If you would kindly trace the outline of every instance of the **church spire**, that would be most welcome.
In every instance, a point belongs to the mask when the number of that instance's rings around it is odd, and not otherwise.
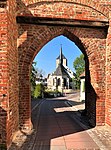
[[[62,65],[63,64],[63,60],[62,55],[63,57],[62,50],[62,45],[61,43],[60,54],[60,64]]]

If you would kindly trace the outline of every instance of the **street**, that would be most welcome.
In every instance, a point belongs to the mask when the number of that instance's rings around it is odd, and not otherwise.
[[[41,104],[39,112],[39,116],[38,121],[39,121],[38,125],[35,139],[32,150],[59,150],[86,149],[99,149],[98,145],[97,145],[84,129],[75,121],[70,117],[70,115],[75,113],[75,111],[72,111],[71,107],[67,105],[67,100],[64,99],[64,96],[63,98],[59,98],[49,99],[46,100]]]
[[[81,114],[77,111],[84,109],[84,102],[80,102],[79,97],[79,93],[73,93],[75,94],[70,94],[63,97],[44,99],[37,101],[32,101],[32,120],[33,128],[31,132],[27,133],[23,132],[25,131],[20,131],[14,141],[10,149],[11,150],[110,150],[111,146],[111,130],[107,126],[103,127],[98,127],[92,128],[88,126],[86,126],[81,122],[85,119],[81,119]]]

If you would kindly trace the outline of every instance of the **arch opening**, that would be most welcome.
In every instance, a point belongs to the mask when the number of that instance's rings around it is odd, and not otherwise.
[[[97,67],[94,63],[96,61],[94,55],[96,55],[96,52],[93,50],[98,47],[95,45],[99,45],[99,48],[97,49],[101,49],[104,50],[104,47],[101,47],[101,42],[102,44],[104,43],[105,45],[105,32],[101,29],[98,30],[96,29],[79,28],[61,27],[50,27],[42,26],[41,27],[33,26],[32,24],[33,30],[32,34],[31,32],[27,30],[28,31],[27,38],[29,38],[27,43],[27,41],[24,41],[28,44],[27,45],[25,49],[25,58],[23,56],[21,57],[22,61],[23,61],[22,67],[26,69],[27,67],[27,71],[25,71],[26,77],[25,77],[27,81],[28,85],[27,96],[28,104],[29,109],[30,109],[29,105],[31,100],[30,99],[30,93],[28,93],[30,91],[29,78],[30,69],[29,69],[34,58],[44,45],[48,43],[49,41],[58,36],[62,35],[66,37],[76,44],[85,56],[85,75],[86,73],[85,82],[86,80],[85,89],[85,100],[86,98],[85,105],[85,115],[86,113],[89,117],[91,121],[91,124],[95,125],[97,121],[97,116],[96,107],[97,99],[101,99],[100,98],[97,93],[97,90],[95,86],[97,81],[96,82],[98,72],[97,69],[98,65]],[[94,73],[97,73],[94,75],[96,75],[94,79],[92,78]],[[20,90],[20,96],[22,92],[23,93],[24,92]],[[94,45],[95,46],[91,47],[92,46],[91,41]],[[30,120],[31,116],[31,114],[29,117],[28,119]],[[24,73],[22,78],[21,76],[22,80],[24,77]],[[24,28],[24,25],[21,26]],[[25,59],[23,60],[22,58],[23,57]],[[28,66],[27,63],[26,63],[28,60]],[[24,83],[26,82],[24,79]],[[54,82],[55,84],[55,80],[53,80]],[[30,111],[29,110],[29,115],[30,113]],[[96,60],[98,58],[97,56]],[[101,121],[104,122],[104,120]],[[21,99],[20,102],[21,104]],[[21,112],[21,114],[20,117],[22,114]],[[95,67],[95,71],[94,69]]]

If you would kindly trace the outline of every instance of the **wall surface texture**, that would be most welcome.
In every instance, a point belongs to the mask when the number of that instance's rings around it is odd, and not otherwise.
[[[31,107],[30,84],[30,72],[31,64],[34,58],[44,45],[54,38],[60,35],[64,35],[78,46],[83,53],[85,57],[86,65],[86,112],[89,118],[91,125],[103,125],[107,124],[111,126],[111,66],[111,30],[111,14],[110,12],[111,2],[106,0],[39,0],[1,0],[0,3],[0,146],[2,147],[6,146],[8,148],[11,144],[13,136],[18,129],[25,129],[29,130],[32,128],[31,117]]]

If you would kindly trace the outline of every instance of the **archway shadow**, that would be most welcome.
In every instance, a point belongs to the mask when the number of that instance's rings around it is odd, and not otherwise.
[[[90,126],[95,127],[96,125],[96,106],[97,108],[96,104],[98,98],[99,100],[99,97],[96,92],[94,88],[91,83],[91,73],[89,67],[89,60],[87,56],[85,56],[85,109],[84,114],[88,116],[88,118]]]
[[[67,139],[67,137],[71,137],[73,135],[75,136],[79,134],[83,134],[86,129],[82,128],[80,124],[78,124],[77,119],[78,121],[77,117],[76,119],[78,111],[72,111],[74,110],[70,109],[70,106],[66,104],[68,101],[69,100],[64,98],[57,100],[56,98],[54,99],[50,99],[46,101],[43,107],[43,108],[40,113],[39,121],[37,129],[38,131],[36,134],[35,145],[34,145],[36,149],[40,149],[38,148],[41,147],[41,149],[45,149],[50,150],[52,146],[53,147],[57,147],[56,146],[55,142],[59,142],[59,140],[60,140],[62,144],[58,143],[61,144],[59,145],[64,146],[62,139],[63,137]],[[72,107],[76,105],[80,105],[81,103],[78,102],[77,104],[76,101],[74,105],[74,102]]]
[[[6,123],[7,119],[7,114],[6,110],[4,110],[1,106],[0,108],[0,150],[5,149],[6,149],[6,124],[7,122]],[[1,103],[1,102],[0,101],[0,103]]]
[[[20,132],[22,133],[20,138],[25,138],[24,142],[23,142],[20,147],[19,143],[17,143],[20,139],[17,141],[14,143],[13,141],[12,147],[9,149],[11,150],[14,148],[16,148],[18,150],[25,150],[26,146],[27,148],[27,149],[32,146],[34,147],[34,150],[41,148],[41,150],[50,150],[51,148],[51,146],[55,146],[56,145],[55,142],[59,142],[59,139],[61,139],[61,146],[65,145],[64,144],[62,140],[62,137],[66,137],[66,139],[68,135],[69,137],[73,134],[75,134],[75,135],[79,133],[82,134],[86,129],[85,129],[77,122],[78,118],[77,113],[79,113],[78,111],[70,109],[74,106],[80,105],[84,103],[83,102],[79,102],[66,99],[65,98],[65,97],[60,98],[62,99],[55,99],[57,98],[49,99],[46,100],[42,103],[44,104],[42,110],[41,107],[43,105],[39,105],[39,107],[33,111],[32,112],[32,117],[33,129],[31,134],[28,134],[22,131]],[[80,116],[79,119],[81,120],[82,115],[78,115]],[[67,103],[72,103],[72,106],[71,106]],[[87,129],[92,128],[89,125]],[[85,122],[81,122],[84,124],[85,124]]]

